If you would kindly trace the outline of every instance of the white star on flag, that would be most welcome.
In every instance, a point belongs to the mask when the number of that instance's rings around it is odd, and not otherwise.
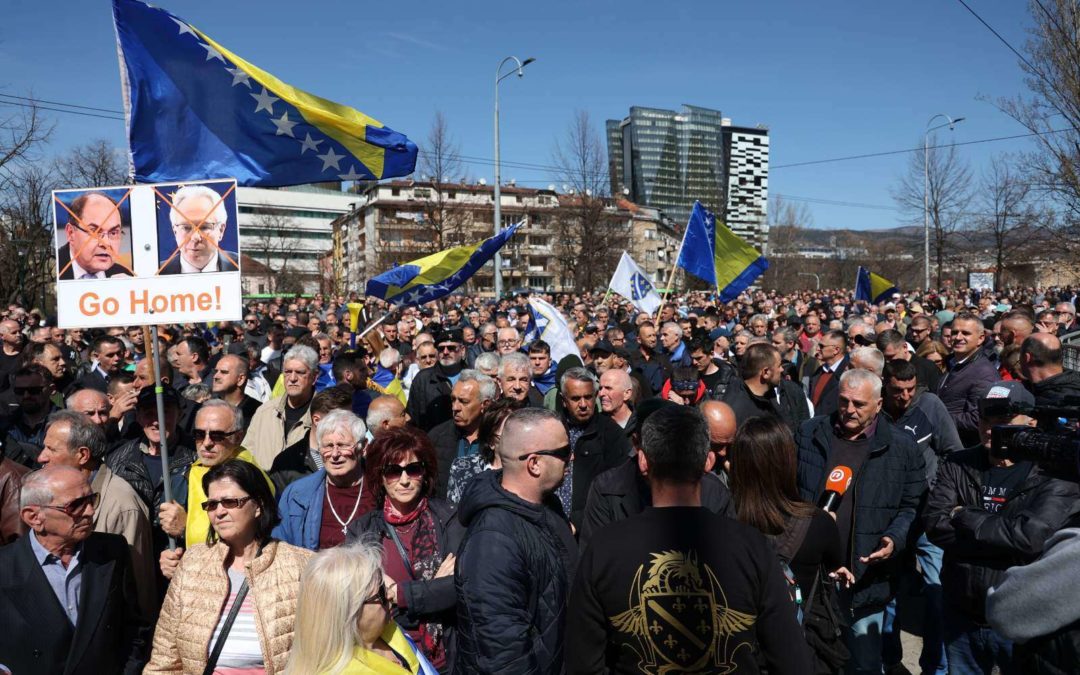
[[[206,59],[208,61],[213,59],[217,59],[225,63],[225,60],[222,54],[214,47],[207,43],[200,43],[200,46],[204,48],[207,52]]]
[[[277,127],[275,135],[287,135],[291,137],[295,137],[291,129],[299,123],[288,120],[288,113],[286,110],[280,118],[273,118],[272,121],[275,125]]]
[[[331,146],[326,154],[322,155],[315,155],[323,161],[322,171],[327,171],[332,165],[335,169],[340,170],[340,160],[346,157],[346,155],[337,155]]]
[[[318,145],[324,141],[313,139],[308,132],[305,139],[301,141],[301,152],[302,156],[309,149],[317,153],[318,151]]]
[[[245,84],[249,89],[251,88],[250,77],[249,75],[239,68],[230,68],[226,67],[225,69],[233,76],[232,86],[236,86],[238,84]]]
[[[196,35],[192,30],[189,25],[178,19],[174,17],[169,17],[179,26],[179,31],[178,36],[186,33],[190,34],[194,36]]]
[[[340,174],[339,177],[340,180],[347,180],[354,181],[363,180],[368,177],[364,175],[356,173],[355,165],[350,165],[350,171],[346,174]]]
[[[272,116],[273,114],[273,104],[281,99],[275,97],[268,93],[267,89],[263,87],[261,94],[250,93],[250,94],[257,102],[257,106],[254,112],[257,113],[261,110],[268,110]]]

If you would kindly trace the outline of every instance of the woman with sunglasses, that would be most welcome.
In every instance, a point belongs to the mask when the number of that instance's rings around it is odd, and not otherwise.
[[[465,532],[451,503],[433,496],[438,474],[435,449],[426,435],[412,428],[394,428],[381,432],[367,449],[365,480],[374,492],[377,508],[349,526],[350,541],[369,534],[378,538],[383,547],[383,562],[390,599],[396,607],[394,617],[439,672],[449,672],[451,663],[452,633],[456,602],[454,583],[454,554]]]
[[[211,529],[204,544],[195,545],[185,553],[174,574],[157,623],[150,662],[144,670],[145,674],[172,673],[196,674],[210,672],[220,675],[273,675],[282,672],[289,657],[300,578],[311,552],[272,539],[271,532],[279,517],[271,489],[260,469],[248,462],[232,459],[212,467],[201,480],[207,498],[198,506],[209,516]]]
[[[417,675],[434,671],[431,666],[392,618],[391,604],[382,569],[382,549],[372,536],[320,552],[312,558],[303,574],[297,607],[295,640],[285,673],[289,675]]]
[[[346,540],[347,528],[377,504],[370,481],[364,479],[364,449],[367,430],[364,421],[348,410],[334,410],[322,417],[317,424],[315,438],[323,468],[292,483],[285,489],[280,498],[281,522],[274,530],[274,536],[286,542],[312,550],[319,550],[339,545]]]

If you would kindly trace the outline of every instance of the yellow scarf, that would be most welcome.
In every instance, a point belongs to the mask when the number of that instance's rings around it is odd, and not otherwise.
[[[209,518],[206,512],[202,509],[201,504],[208,499],[203,489],[203,477],[209,472],[210,468],[203,465],[197,460],[190,467],[188,478],[188,490],[187,511],[185,535],[185,544],[188,549],[195,544],[206,543],[210,525]],[[239,453],[233,458],[245,461],[257,467],[255,459],[247,449],[241,448]],[[272,481],[266,473],[260,469],[270,488],[273,494],[275,489]]]

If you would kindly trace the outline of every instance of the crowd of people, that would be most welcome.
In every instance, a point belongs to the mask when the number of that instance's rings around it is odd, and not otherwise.
[[[1080,664],[1080,605],[1071,602],[1070,568],[1080,563],[1080,489],[1073,474],[1013,457],[993,441],[994,426],[1045,423],[1031,408],[1080,406],[1080,374],[1064,368],[1061,336],[1079,330],[1072,289],[1019,289],[998,293],[964,289],[862,302],[847,291],[753,292],[727,304],[697,292],[673,297],[650,316],[616,295],[549,294],[576,342],[570,352],[537,336],[526,296],[494,300],[460,294],[420,307],[392,307],[368,298],[364,314],[379,324],[360,336],[351,332],[345,297],[251,300],[241,322],[160,327],[158,358],[143,327],[64,331],[38,310],[7,306],[0,327],[0,673],[168,673],[236,675],[338,673],[904,673],[900,617],[918,614],[921,673],[1066,673]],[[1075,418],[1052,420],[1061,432],[1075,427]]]

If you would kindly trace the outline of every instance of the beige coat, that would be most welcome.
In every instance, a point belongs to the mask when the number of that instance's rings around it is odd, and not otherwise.
[[[268,401],[259,407],[253,416],[242,445],[252,453],[258,465],[265,471],[269,472],[276,457],[285,448],[307,437],[312,425],[309,408],[298,423],[290,432],[286,440],[284,436],[286,395]]]
[[[186,551],[169,587],[156,627],[150,661],[143,671],[144,675],[163,673],[182,673],[186,675],[201,675],[206,665],[212,637],[229,594],[229,582],[224,563],[229,547],[219,542],[212,546],[197,545]],[[246,563],[245,570],[249,586],[249,597],[254,601],[256,626],[260,641],[267,675],[274,675],[283,671],[292,645],[296,605],[301,574],[313,552],[273,540],[266,546],[261,555]]]
[[[99,495],[100,500],[94,515],[94,531],[121,535],[127,541],[131,554],[137,594],[140,607],[148,619],[152,619],[157,607],[156,572],[148,507],[126,480],[113,473],[105,464],[101,464],[92,482],[91,489]]]

